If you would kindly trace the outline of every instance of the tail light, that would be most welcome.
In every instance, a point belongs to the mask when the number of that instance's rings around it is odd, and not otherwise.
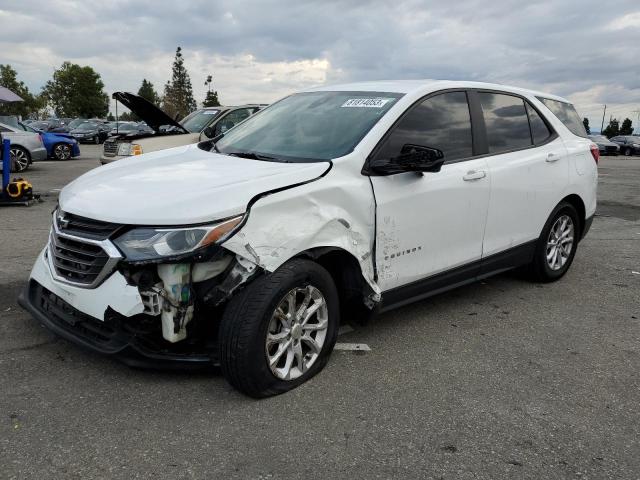
[[[590,147],[590,150],[596,164],[598,164],[600,156],[600,154],[598,146],[594,144],[593,143]]]

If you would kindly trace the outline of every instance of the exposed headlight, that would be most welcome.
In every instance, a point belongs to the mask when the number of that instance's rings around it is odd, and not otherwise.
[[[219,223],[194,227],[173,229],[144,227],[131,230],[113,241],[130,261],[143,261],[185,254],[210,245],[224,241],[241,221],[243,216],[239,216],[232,219]]]
[[[138,144],[126,143],[121,143],[118,147],[118,156],[122,156],[141,155],[143,152],[142,146]]]

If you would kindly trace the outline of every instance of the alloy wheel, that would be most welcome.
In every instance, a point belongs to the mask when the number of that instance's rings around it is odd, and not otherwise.
[[[65,144],[58,144],[54,149],[54,155],[56,159],[61,160],[66,160],[70,158],[71,154],[71,150],[69,146]]]
[[[16,172],[21,172],[27,169],[29,160],[27,154],[24,150],[15,148],[10,150],[10,156],[11,162],[14,166]]]
[[[277,306],[271,318],[266,335],[265,351],[269,367],[274,376],[282,380],[292,380],[299,377],[311,368],[318,358],[322,350],[326,337],[329,323],[327,302],[320,290],[310,284],[304,287],[295,288],[289,291]]]
[[[568,260],[571,254],[574,242],[574,236],[575,232],[574,223],[570,216],[566,215],[560,215],[554,223],[550,231],[549,236],[547,241],[546,254],[547,263],[550,269],[556,271],[562,269]]]

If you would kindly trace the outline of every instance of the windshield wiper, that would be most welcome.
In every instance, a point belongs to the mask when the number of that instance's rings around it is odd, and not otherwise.
[[[274,157],[268,156],[260,154],[253,152],[222,152],[225,154],[230,156],[234,156],[244,158],[256,160],[278,160]]]

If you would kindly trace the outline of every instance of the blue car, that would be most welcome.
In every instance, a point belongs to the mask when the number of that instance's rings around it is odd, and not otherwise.
[[[20,123],[20,128],[26,131],[39,133],[41,137],[49,158],[53,158],[59,160],[66,160],[80,155],[80,148],[77,140],[67,134],[46,132],[35,129],[26,124]]]

